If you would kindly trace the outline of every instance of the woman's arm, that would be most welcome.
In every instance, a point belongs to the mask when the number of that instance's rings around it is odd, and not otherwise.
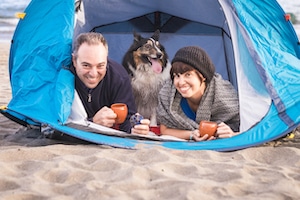
[[[170,128],[167,128],[165,125],[161,124],[160,127],[160,133],[163,135],[168,135],[183,139],[189,140],[192,133],[192,131],[188,130],[182,130]]]
[[[162,135],[168,135],[183,139],[188,140],[202,141],[207,140],[211,140],[216,138],[213,136],[209,138],[207,134],[202,137],[200,137],[200,134],[198,129],[196,129],[192,131],[188,130],[184,130],[169,128],[162,124],[160,126],[160,131]]]

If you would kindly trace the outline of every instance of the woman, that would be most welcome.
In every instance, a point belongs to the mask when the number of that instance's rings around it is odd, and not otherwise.
[[[239,133],[239,103],[236,91],[229,81],[224,80],[219,74],[215,72],[215,68],[210,58],[204,50],[195,46],[189,46],[179,49],[176,53],[172,62],[172,67],[170,72],[171,80],[166,83],[159,93],[159,105],[157,109],[158,116],[158,120],[160,124],[160,130],[162,135],[171,135],[180,138],[193,140],[197,141],[210,140],[217,138],[222,138],[231,137]],[[201,120],[213,121],[218,123],[218,127],[215,136],[208,137],[208,134],[201,137],[198,128]]]

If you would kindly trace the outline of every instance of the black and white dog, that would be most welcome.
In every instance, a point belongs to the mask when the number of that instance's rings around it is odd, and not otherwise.
[[[156,114],[156,110],[158,103],[158,94],[164,82],[169,76],[170,64],[168,61],[168,56],[163,45],[159,41],[159,37],[160,31],[158,30],[149,38],[143,38],[141,35],[134,32],[134,39],[133,43],[124,56],[122,63],[131,77],[131,82],[135,98],[135,102],[137,107],[137,112],[143,116],[143,117],[151,120],[150,126],[157,126]]]

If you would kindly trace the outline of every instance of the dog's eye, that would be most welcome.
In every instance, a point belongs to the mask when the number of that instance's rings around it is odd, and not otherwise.
[[[151,45],[149,44],[145,44],[145,48],[150,49],[151,47]]]

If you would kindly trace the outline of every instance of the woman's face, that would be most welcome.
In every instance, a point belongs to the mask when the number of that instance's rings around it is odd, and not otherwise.
[[[205,78],[203,78],[203,76],[195,70],[191,70],[181,74],[174,74],[174,78],[173,83],[177,90],[183,97],[187,99],[199,101],[201,98],[204,92],[205,88],[206,87],[204,82]]]

